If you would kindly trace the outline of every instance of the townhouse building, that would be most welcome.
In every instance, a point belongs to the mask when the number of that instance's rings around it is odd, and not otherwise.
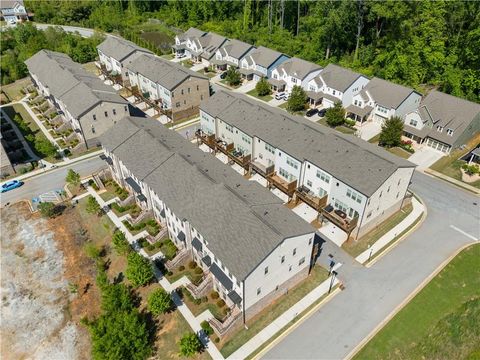
[[[353,97],[365,87],[369,81],[367,77],[351,70],[333,64],[329,64],[318,75],[308,82],[308,87],[307,94],[309,98],[310,105],[315,106],[321,105],[325,108],[333,107],[336,102],[341,102],[343,107],[349,106],[353,101]]]
[[[255,49],[253,45],[234,39],[229,39],[216,51],[215,58],[210,62],[215,66],[217,70],[223,71],[227,70],[228,67],[233,66],[234,68],[238,68],[243,58],[245,58],[249,53]]]
[[[167,228],[169,236],[180,250],[190,252],[192,259],[207,273],[205,281],[213,281],[213,287],[232,310],[230,316],[237,316],[240,323],[248,320],[307,276],[310,268],[314,233],[313,227],[287,209],[279,199],[256,183],[247,180],[230,168],[204,152],[175,132],[170,131],[156,121],[146,121],[142,118],[126,117],[107,132],[102,139],[105,157],[114,179],[132,192],[141,208],[151,210],[158,221]]]
[[[80,148],[84,147],[88,148],[98,146],[100,136],[117,121],[129,113],[128,102],[121,97],[110,87],[104,84],[99,78],[85,70],[82,65],[72,61],[70,57],[62,53],[45,50],[41,50],[25,61],[32,81],[39,93],[45,97],[57,110],[61,117],[65,127],[70,128],[74,130],[71,136],[77,136],[80,142],[77,146]]]
[[[405,116],[404,135],[419,143],[448,154],[453,149],[459,148],[480,132],[480,104],[475,103],[433,90],[420,102],[418,109],[412,111]]]
[[[319,75],[322,69],[321,67],[316,64],[295,57],[285,61],[272,71],[272,75],[268,80],[272,87],[273,91],[285,91],[290,93],[294,85],[299,86],[307,91],[309,82]]]
[[[249,174],[260,174],[270,188],[274,187],[286,194],[290,201],[302,201],[317,210],[322,219],[331,222],[354,238],[358,238],[379,224],[402,207],[415,166],[411,163],[393,155],[374,145],[352,136],[345,135],[297,116],[290,115],[281,110],[273,108],[239,94],[219,91],[200,106],[201,128],[198,135],[200,141],[213,149],[226,153],[232,161],[242,165]]]
[[[409,113],[418,108],[421,98],[421,94],[410,88],[400,85],[375,77],[374,76],[362,90],[353,97],[353,103],[346,107],[346,115],[357,121],[362,122],[369,120],[382,124],[386,120],[394,116],[399,117],[403,119],[407,113]]]
[[[25,21],[29,19],[29,15],[22,0],[2,0],[0,4],[0,18],[9,24],[15,24],[19,22]]]
[[[176,120],[181,119],[198,113],[198,109],[201,101],[206,100],[209,96],[209,81],[207,77],[184,67],[182,65],[148,54],[142,54],[127,64],[127,69],[129,81],[127,86],[131,88],[136,87],[145,97],[154,102],[164,110],[171,111],[171,119]]]
[[[175,44],[172,45],[172,50],[175,57],[183,57],[187,55],[187,41],[190,45],[195,39],[197,39],[207,34],[207,33],[191,26],[188,30],[181,34],[177,34],[175,37]]]
[[[123,38],[109,35],[102,43],[97,46],[97,50],[99,58],[99,63],[97,64],[105,74],[117,75],[121,76],[122,81],[128,80],[128,74],[126,64],[144,54],[152,54],[152,52],[139,46],[134,43]]]
[[[240,61],[240,72],[243,79],[258,81],[261,77],[270,78],[274,69],[289,58],[288,56],[277,51],[261,46],[251,52]]]

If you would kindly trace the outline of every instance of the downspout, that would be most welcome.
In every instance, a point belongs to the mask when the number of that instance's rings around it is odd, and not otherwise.
[[[243,316],[243,320],[244,326],[246,323],[246,318],[245,301],[245,280],[243,280],[242,283],[242,292],[243,294],[242,299],[243,299],[242,304],[243,312],[242,310]]]
[[[365,213],[365,211],[368,201],[366,201],[365,204],[364,209],[363,207],[362,217],[360,222],[358,226],[357,235],[356,233],[356,238],[357,240],[358,236],[361,226],[362,225]]]

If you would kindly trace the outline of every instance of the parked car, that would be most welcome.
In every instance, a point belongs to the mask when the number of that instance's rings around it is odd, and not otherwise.
[[[1,186],[1,193],[3,193],[12,190],[21,186],[24,184],[22,181],[17,180],[14,180],[7,182]]]
[[[180,59],[186,57],[186,55],[184,54],[178,54],[176,57]]]
[[[306,116],[308,117],[312,117],[314,115],[318,113],[318,109],[316,108],[312,108],[314,109],[310,109],[306,112]]]
[[[318,116],[320,117],[324,117],[326,113],[327,109],[320,109],[322,110],[318,110]]]
[[[227,71],[224,72],[220,74],[220,79],[225,79],[227,75]]]
[[[278,100],[282,100],[284,98],[285,94],[285,92],[279,92],[275,95],[275,99]]]
[[[290,93],[285,92],[283,98],[286,102],[290,97]]]

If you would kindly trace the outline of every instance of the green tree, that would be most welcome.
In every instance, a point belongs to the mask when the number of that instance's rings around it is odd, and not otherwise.
[[[345,110],[342,106],[341,102],[336,102],[333,107],[329,108],[325,113],[326,121],[329,126],[334,127],[342,125],[345,121]]]
[[[57,154],[57,149],[49,140],[45,138],[37,137],[34,142],[34,146],[38,153],[40,153],[43,157],[56,156]]]
[[[86,209],[85,209],[88,213],[93,214],[99,214],[101,210],[101,208],[100,206],[94,197],[90,195],[87,199]]]
[[[239,85],[241,81],[241,76],[239,72],[235,67],[231,66],[230,66],[227,71],[227,73],[225,79],[228,84],[234,86]]]
[[[379,141],[379,145],[383,146],[388,148],[397,146],[401,144],[401,137],[403,133],[403,127],[404,123],[403,123],[402,119],[396,116],[394,116],[389,119],[385,120],[381,127],[381,131]]]
[[[80,177],[79,173],[75,172],[73,169],[69,169],[67,173],[66,179],[66,183],[71,185],[74,186],[78,186],[80,183]]]
[[[38,206],[38,210],[39,210],[42,216],[50,218],[56,215],[56,207],[54,203],[50,202],[40,202]]]
[[[180,349],[180,355],[190,357],[194,355],[196,353],[201,351],[203,347],[203,346],[198,337],[195,333],[187,333],[182,336],[182,337],[179,343]]]
[[[132,292],[129,287],[124,284],[109,284],[102,288],[101,299],[102,299],[101,306],[102,310],[107,314],[118,312],[128,312],[132,311],[135,307]]]
[[[287,110],[291,112],[300,111],[305,109],[305,107],[307,100],[307,96],[304,90],[299,86],[295,85],[292,89],[290,96],[287,102]]]
[[[141,255],[135,252],[130,252],[127,257],[127,268],[125,272],[127,278],[133,285],[137,287],[146,285],[154,279],[154,275],[153,271],[152,266],[149,260],[145,258]]]
[[[145,321],[136,309],[128,312],[122,311],[111,312],[107,314],[103,314],[96,320],[88,325],[92,338],[92,355],[94,360],[142,360],[147,358],[151,353],[151,347],[149,339],[149,334]]]
[[[113,234],[112,240],[113,246],[116,252],[120,255],[125,255],[129,253],[132,249],[124,233],[118,230]]]
[[[262,77],[257,83],[255,87],[256,90],[258,95],[261,96],[265,96],[271,94],[271,87],[267,80],[265,80],[267,79]]]
[[[171,296],[163,289],[158,289],[153,291],[148,298],[148,308],[150,312],[154,315],[159,315],[168,312],[173,306],[173,302]]]

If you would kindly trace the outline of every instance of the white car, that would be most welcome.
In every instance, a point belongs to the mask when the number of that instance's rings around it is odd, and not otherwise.
[[[290,97],[290,93],[284,93],[283,98],[283,99],[287,101]]]
[[[285,93],[283,92],[279,92],[275,95],[275,99],[277,100],[281,100],[284,99]]]
[[[178,54],[176,57],[180,59],[186,57],[186,55],[184,54]]]

